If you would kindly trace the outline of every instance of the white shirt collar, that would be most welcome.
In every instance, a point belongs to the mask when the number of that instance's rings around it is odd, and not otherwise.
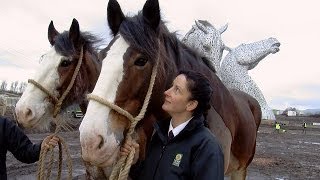
[[[193,117],[190,118],[190,119],[181,124],[174,128],[173,128],[172,123],[172,119],[171,118],[169,128],[168,132],[168,134],[169,136],[169,132],[172,130],[174,136],[177,136],[186,126]]]

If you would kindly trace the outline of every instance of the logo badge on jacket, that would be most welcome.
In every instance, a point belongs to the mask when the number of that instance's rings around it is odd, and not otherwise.
[[[183,154],[176,154],[175,158],[172,164],[173,165],[179,167],[181,160],[183,156]]]

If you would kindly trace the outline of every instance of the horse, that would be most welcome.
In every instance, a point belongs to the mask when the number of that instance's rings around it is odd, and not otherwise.
[[[85,96],[87,92],[92,92],[101,70],[102,63],[98,58],[97,48],[93,46],[100,40],[93,35],[87,32],[80,32],[79,24],[77,20],[73,19],[70,29],[61,33],[56,30],[52,20],[50,23],[48,29],[48,39],[52,47],[50,51],[41,56],[40,64],[33,78],[27,86],[16,106],[17,121],[24,127],[31,128],[46,129],[50,123],[50,118],[41,118],[53,115],[53,108],[57,104],[54,100],[62,96],[64,92],[66,92],[74,74],[78,64],[80,65],[79,69],[75,77],[74,84],[66,95],[61,105],[62,110],[75,103],[79,104],[82,112],[86,112],[87,101]],[[82,57],[81,64],[79,64],[80,60],[80,56]]]
[[[213,64],[215,69],[219,74],[220,66],[220,62],[222,58],[223,51],[226,47],[227,48],[223,42],[221,37],[222,33],[226,31],[228,27],[228,23],[222,27],[218,29],[217,29],[211,24],[208,21],[198,20],[186,34],[182,40],[182,42],[196,50],[204,57],[208,58]]]
[[[278,52],[280,44],[275,38],[271,38],[250,44],[242,44],[235,48],[231,48],[226,46],[221,39],[221,35],[227,28],[227,24],[218,30],[207,21],[196,21],[195,24],[185,36],[182,41],[189,46],[194,48],[203,56],[212,61],[217,71],[217,74],[225,85],[230,88],[234,88],[246,92],[258,100],[262,110],[262,119],[270,119],[275,120],[275,117],[271,109],[267,104],[265,99],[262,93],[258,87],[248,74],[247,71],[253,68],[265,57],[269,54]],[[221,61],[223,50],[227,50],[229,54]]]
[[[128,112],[134,117],[138,115],[145,102],[145,97],[151,92],[150,100],[143,119],[136,125],[134,137],[140,145],[139,160],[144,160],[146,147],[152,136],[154,121],[168,118],[168,114],[163,111],[161,107],[164,101],[164,91],[170,87],[179,70],[193,70],[202,73],[208,77],[214,92],[210,101],[211,107],[206,118],[210,130],[217,138],[223,149],[226,175],[231,175],[232,179],[245,179],[248,166],[252,160],[255,152],[257,131],[261,121],[261,112],[259,104],[254,98],[243,92],[236,90],[228,90],[223,84],[215,73],[213,66],[208,60],[203,58],[194,50],[184,44],[173,34],[169,32],[167,28],[161,20],[159,4],[158,0],[147,0],[141,12],[132,17],[125,16],[116,0],[109,0],[107,9],[108,23],[114,38],[107,55],[103,62],[100,76],[92,93],[89,97],[88,109],[79,127],[82,153],[82,159],[91,164],[103,168],[105,176],[109,176],[113,166],[119,158],[120,147],[128,130],[130,123],[127,116],[122,115],[116,107]],[[156,71],[156,78],[152,79],[155,75]]]
[[[222,81],[227,87],[237,89],[245,92],[254,97],[259,103],[261,107],[263,119],[270,119],[275,120],[275,117],[271,109],[268,105],[260,89],[249,75],[247,70],[250,70],[257,66],[260,61],[268,55],[272,53],[273,54],[279,51],[280,44],[278,40],[274,38],[270,38],[247,44],[242,44],[234,48],[230,48],[228,53],[223,60],[220,67],[221,72],[220,75]]]
[[[102,64],[101,59],[98,58],[99,56],[103,59],[106,55],[105,51],[108,47],[102,50],[103,53],[98,53],[98,50],[96,46],[101,40],[99,39],[89,32],[81,32],[78,21],[73,19],[70,29],[61,33],[56,30],[52,20],[50,23],[48,29],[48,39],[52,47],[49,52],[41,56],[40,66],[36,71],[35,75],[26,88],[16,106],[17,122],[23,127],[33,129],[47,130],[51,124],[49,116],[53,116],[55,107],[57,102],[53,100],[64,95],[65,96],[59,108],[62,111],[72,104],[79,104],[82,112],[85,114],[88,102],[86,98],[86,94],[92,91],[99,76]],[[91,177],[91,175],[101,171],[98,167],[91,166],[85,163],[87,175],[87,177]],[[71,82],[74,75],[74,81],[72,84]]]

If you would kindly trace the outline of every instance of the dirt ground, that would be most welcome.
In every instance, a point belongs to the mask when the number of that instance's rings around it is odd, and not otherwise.
[[[291,117],[277,116],[277,121],[283,124],[282,128],[286,130],[285,132],[277,133],[273,125],[268,121],[264,121],[261,125],[258,132],[257,145],[255,157],[249,167],[247,179],[252,180],[276,179],[280,180],[295,179],[320,179],[320,126],[310,126],[314,122],[320,123],[320,118],[298,117]],[[77,130],[72,132],[64,132],[60,134],[65,138],[66,142],[67,141],[73,162],[73,175],[74,179],[84,179],[85,170],[81,160],[80,154],[79,133]],[[7,167],[8,179],[17,179],[21,180],[36,179],[37,164],[24,164],[17,161],[9,152],[7,155]],[[49,133],[30,133],[28,135],[33,142],[38,142]],[[302,134],[302,122],[305,121],[308,125],[306,134]],[[66,179],[67,168],[63,168],[63,179]],[[56,167],[54,167],[51,177],[55,177],[55,173]]]

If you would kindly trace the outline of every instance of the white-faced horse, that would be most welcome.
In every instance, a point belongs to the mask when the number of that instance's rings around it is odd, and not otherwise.
[[[170,87],[173,80],[179,70],[193,70],[205,74],[209,79],[213,88],[213,94],[210,103],[212,107],[209,111],[207,117],[209,128],[217,137],[224,151],[225,169],[225,174],[231,174],[233,179],[245,179],[248,166],[252,160],[255,152],[257,130],[261,120],[261,113],[259,104],[254,98],[240,91],[234,90],[229,91],[221,82],[208,60],[204,59],[194,51],[179,41],[175,35],[168,32],[167,28],[161,20],[158,0],[147,0],[142,11],[138,15],[131,17],[125,17],[117,1],[109,0],[108,7],[108,22],[114,38],[107,56],[104,60],[99,78],[90,98],[87,112],[80,126],[80,139],[82,150],[82,158],[94,165],[104,168],[106,176],[119,157],[119,150],[129,127],[130,123],[126,116],[121,115],[119,110],[114,107],[119,107],[136,117],[145,103],[145,96],[152,92],[151,98],[144,117],[136,127],[140,149],[140,160],[144,159],[146,143],[151,139],[153,119],[161,120],[169,116],[161,109],[164,99],[164,91]],[[151,82],[156,72],[156,77],[153,86]]]
[[[69,31],[64,31],[63,33],[59,33],[55,28],[52,21],[49,25],[48,30],[48,39],[52,47],[50,51],[43,55],[38,68],[33,78],[29,80],[29,84],[16,105],[16,109],[17,119],[20,124],[25,127],[32,128],[47,129],[50,123],[50,118],[41,118],[52,116],[54,109],[59,108],[64,109],[68,106],[75,103],[80,104],[81,110],[85,113],[87,104],[86,98],[86,94],[92,91],[98,78],[101,68],[102,63],[98,58],[97,50],[93,44],[100,41],[88,32],[80,32],[78,21],[74,19]],[[75,82],[71,82],[73,77]],[[65,96],[62,100],[61,96]]]
[[[102,64],[98,56],[96,44],[101,41],[88,32],[81,32],[78,21],[73,19],[72,24],[69,30],[59,33],[55,28],[52,21],[49,25],[48,30],[48,39],[52,47],[50,51],[42,56],[40,65],[33,78],[29,80],[29,84],[17,104],[16,109],[17,119],[20,125],[24,127],[30,128],[47,129],[50,124],[51,116],[56,116],[58,112],[73,104],[79,104],[83,113],[86,113],[87,103],[86,94],[92,91],[99,76]],[[85,163],[88,179],[93,174],[99,174],[103,170]],[[109,47],[106,47],[100,55],[103,59]]]

